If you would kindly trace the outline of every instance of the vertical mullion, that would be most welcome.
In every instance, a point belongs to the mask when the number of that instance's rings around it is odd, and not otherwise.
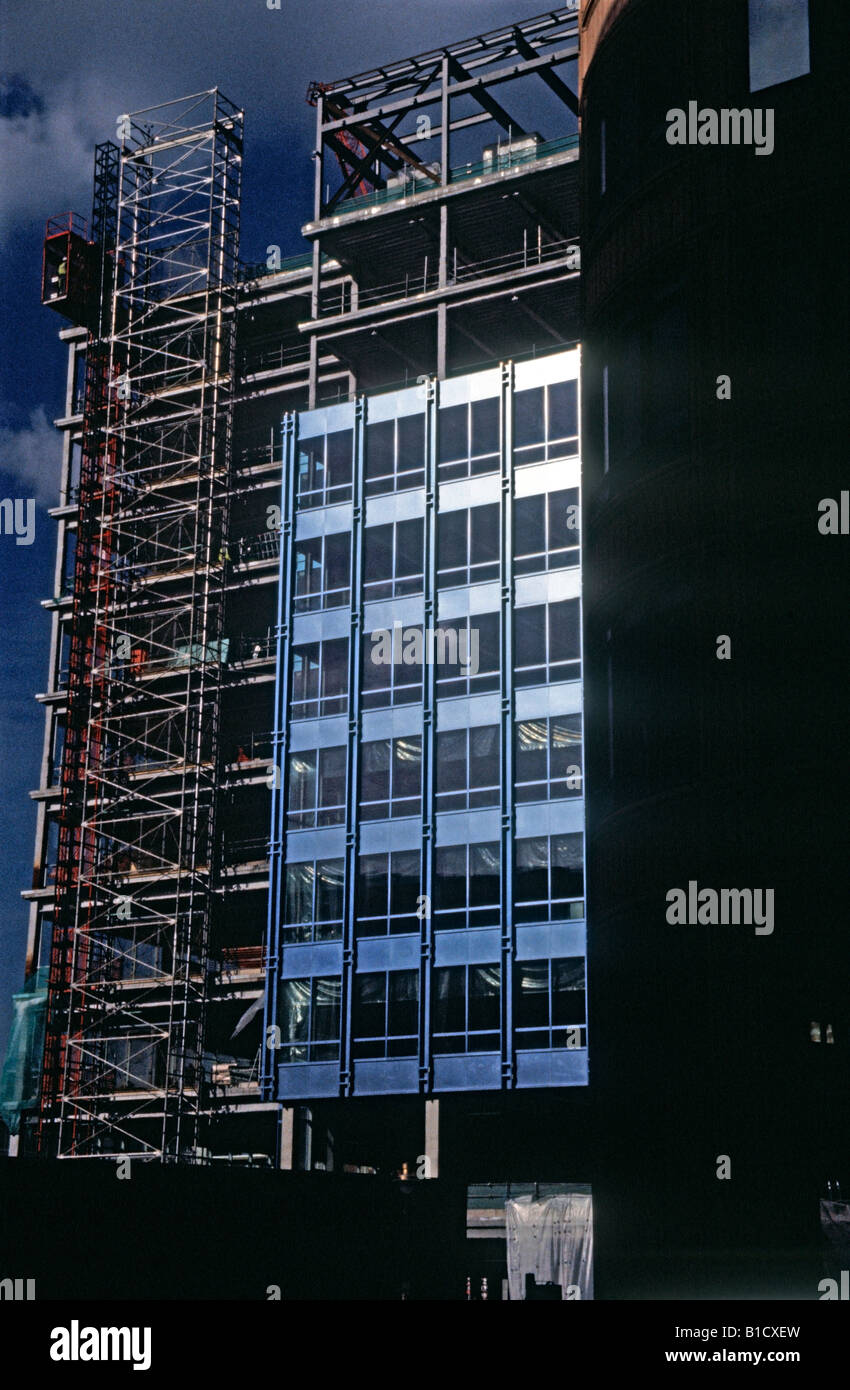
[[[348,711],[343,934],[343,954],[341,992],[340,1093],[349,1096],[353,1090],[352,1041],[351,1035],[354,976],[356,965],[356,942],[355,929],[356,887],[360,826],[357,803],[362,735],[362,654],[364,619],[363,574],[363,553],[365,518],[364,485],[364,445],[367,404],[365,398],[359,397],[355,405],[352,516],[351,627],[349,646],[349,706]]]
[[[270,880],[269,885],[266,970],[268,983],[264,1023],[266,1045],[263,1050],[264,1066],[263,1085],[265,1099],[273,1098],[277,1088],[276,1048],[268,1046],[268,1038],[276,1039],[277,1035],[268,1031],[277,1023],[280,971],[282,966],[281,927],[283,910],[282,885],[285,879],[285,771],[291,699],[292,593],[292,561],[295,524],[293,489],[295,446],[295,422],[293,416],[285,416],[282,428],[281,537],[278,588],[274,726],[272,750],[275,773],[272,789],[270,846],[269,851]]]
[[[427,657],[434,652],[427,635],[436,628],[437,583],[436,564],[437,499],[437,461],[438,389],[432,380],[426,385],[425,424],[425,509],[423,543],[423,703],[422,748],[422,830],[421,894],[425,899],[425,911],[420,919],[419,1092],[429,1093],[433,1086],[433,1054],[431,1030],[432,975],[434,948],[433,909],[434,888],[436,729],[436,669],[433,661]]]
[[[500,458],[501,487],[500,528],[501,586],[500,762],[501,766],[500,901],[501,934],[501,1068],[503,1089],[515,1086],[515,1061],[513,1031],[513,963],[515,956],[515,931],[513,919],[513,844],[515,815],[513,783],[513,725],[515,700],[513,666],[513,602],[514,594],[513,549],[513,404],[514,373],[513,362],[502,364],[501,399],[502,424]]]

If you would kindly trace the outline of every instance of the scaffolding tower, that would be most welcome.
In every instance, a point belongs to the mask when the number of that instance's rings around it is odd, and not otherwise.
[[[196,1156],[205,1097],[203,1055],[209,933],[218,857],[216,828],[221,684],[228,653],[224,613],[227,572],[243,113],[215,89],[120,118],[120,146],[99,147],[93,225],[100,269],[88,340],[79,517],[70,644],[67,723],[62,763],[55,915],[52,948],[39,1148],[60,1157],[131,1157],[183,1162]]]

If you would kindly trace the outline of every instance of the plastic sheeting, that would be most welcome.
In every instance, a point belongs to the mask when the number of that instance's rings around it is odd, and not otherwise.
[[[510,1300],[522,1300],[525,1296],[525,1276],[532,1272],[538,1284],[560,1284],[563,1298],[593,1299],[593,1255],[592,1198],[589,1193],[568,1193],[535,1200],[531,1195],[506,1200],[507,1262]]]
[[[826,1242],[828,1259],[834,1264],[836,1272],[850,1267],[850,1202],[839,1200],[822,1199],[820,1203],[820,1215],[821,1229]]]
[[[0,1114],[13,1136],[19,1132],[21,1111],[36,1107],[38,1100],[43,1049],[47,994],[47,970],[43,968],[31,975],[22,991],[12,996],[13,1013],[6,1055],[0,1080]]]

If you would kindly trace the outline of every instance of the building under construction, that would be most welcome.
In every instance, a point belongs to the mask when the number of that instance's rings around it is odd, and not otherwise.
[[[579,546],[577,14],[573,6],[308,92],[316,117],[315,201],[304,255],[251,265],[240,252],[242,112],[214,90],[121,118],[118,143],[97,148],[93,218],[52,218],[44,245],[42,300],[65,318],[69,360],[56,580],[44,749],[27,971],[46,973],[46,1027],[38,1104],[23,1114],[19,1152],[54,1156],[422,1174],[497,1184],[483,1212],[543,1180],[572,1214],[589,1289],[589,1195],[583,1156],[587,1073]],[[494,1277],[505,1262],[504,1217],[496,1222]],[[551,1134],[571,1132],[569,1164]],[[480,1240],[484,1270],[495,1242]]]
[[[118,143],[97,148],[92,219],[51,219],[44,245],[42,300],[64,317],[69,357],[57,557],[43,760],[25,989],[16,998],[18,1070],[2,1093],[21,1156],[152,1160],[145,1181],[163,1164],[264,1167],[359,1184],[377,1174],[437,1197],[442,1182],[465,1193],[467,1278],[522,1298],[530,1271],[562,1298],[592,1293],[592,1187],[604,1296],[746,1296],[810,1279],[819,1201],[847,1161],[845,934],[839,909],[838,712],[826,594],[839,592],[835,541],[786,536],[789,496],[837,494],[837,343],[827,297],[841,280],[829,215],[835,199],[836,8],[804,3],[806,43],[772,80],[778,151],[680,149],[664,138],[665,114],[697,91],[743,109],[778,50],[760,31],[763,6],[587,1],[338,82],[313,82],[315,189],[304,254],[252,263],[240,235],[243,113],[214,90],[121,118]],[[693,882],[776,884],[776,938],[670,927],[665,894]],[[773,584],[777,554],[788,562],[810,635],[805,674],[765,686],[787,636],[786,594]],[[777,228],[807,205],[816,206],[822,245],[795,300]],[[775,754],[790,728],[811,730],[801,766],[814,815],[805,838],[788,811]],[[801,932],[794,847],[804,842],[811,883],[825,854],[817,933]],[[540,1211],[558,1232],[543,1275],[522,1233]],[[810,402],[820,427],[817,471],[801,474]],[[777,404],[786,341],[811,344]],[[821,112],[817,164],[803,147],[808,109]],[[729,630],[736,664],[718,664],[714,637]],[[735,378],[728,409],[714,390],[721,369]],[[739,1185],[719,1181],[718,1158],[732,1156]],[[579,165],[577,68],[582,37],[582,146]],[[585,855],[584,734],[587,738],[589,854]],[[820,741],[812,697],[832,736]]]

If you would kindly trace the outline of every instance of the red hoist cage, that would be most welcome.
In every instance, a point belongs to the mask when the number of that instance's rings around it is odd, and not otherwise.
[[[88,329],[79,492],[79,515],[74,568],[65,736],[60,779],[60,803],[53,925],[48,978],[48,1004],[38,1139],[41,1152],[53,1142],[50,1129],[62,1091],[79,1087],[81,1051],[71,1048],[69,1064],[67,1002],[73,970],[88,970],[89,936],[83,932],[74,965],[76,910],[79,880],[91,867],[95,847],[93,831],[84,831],[83,785],[87,760],[100,761],[99,725],[89,726],[90,701],[99,699],[98,681],[107,667],[105,626],[93,624],[92,614],[108,612],[110,566],[101,564],[102,549],[110,544],[110,530],[99,527],[99,515],[109,516],[114,504],[115,442],[106,443],[105,425],[109,401],[109,355],[108,322],[111,296],[115,230],[114,198],[118,148],[108,143],[96,148],[95,201],[91,234],[87,221],[72,211],[47,220],[42,263],[42,303]]]

